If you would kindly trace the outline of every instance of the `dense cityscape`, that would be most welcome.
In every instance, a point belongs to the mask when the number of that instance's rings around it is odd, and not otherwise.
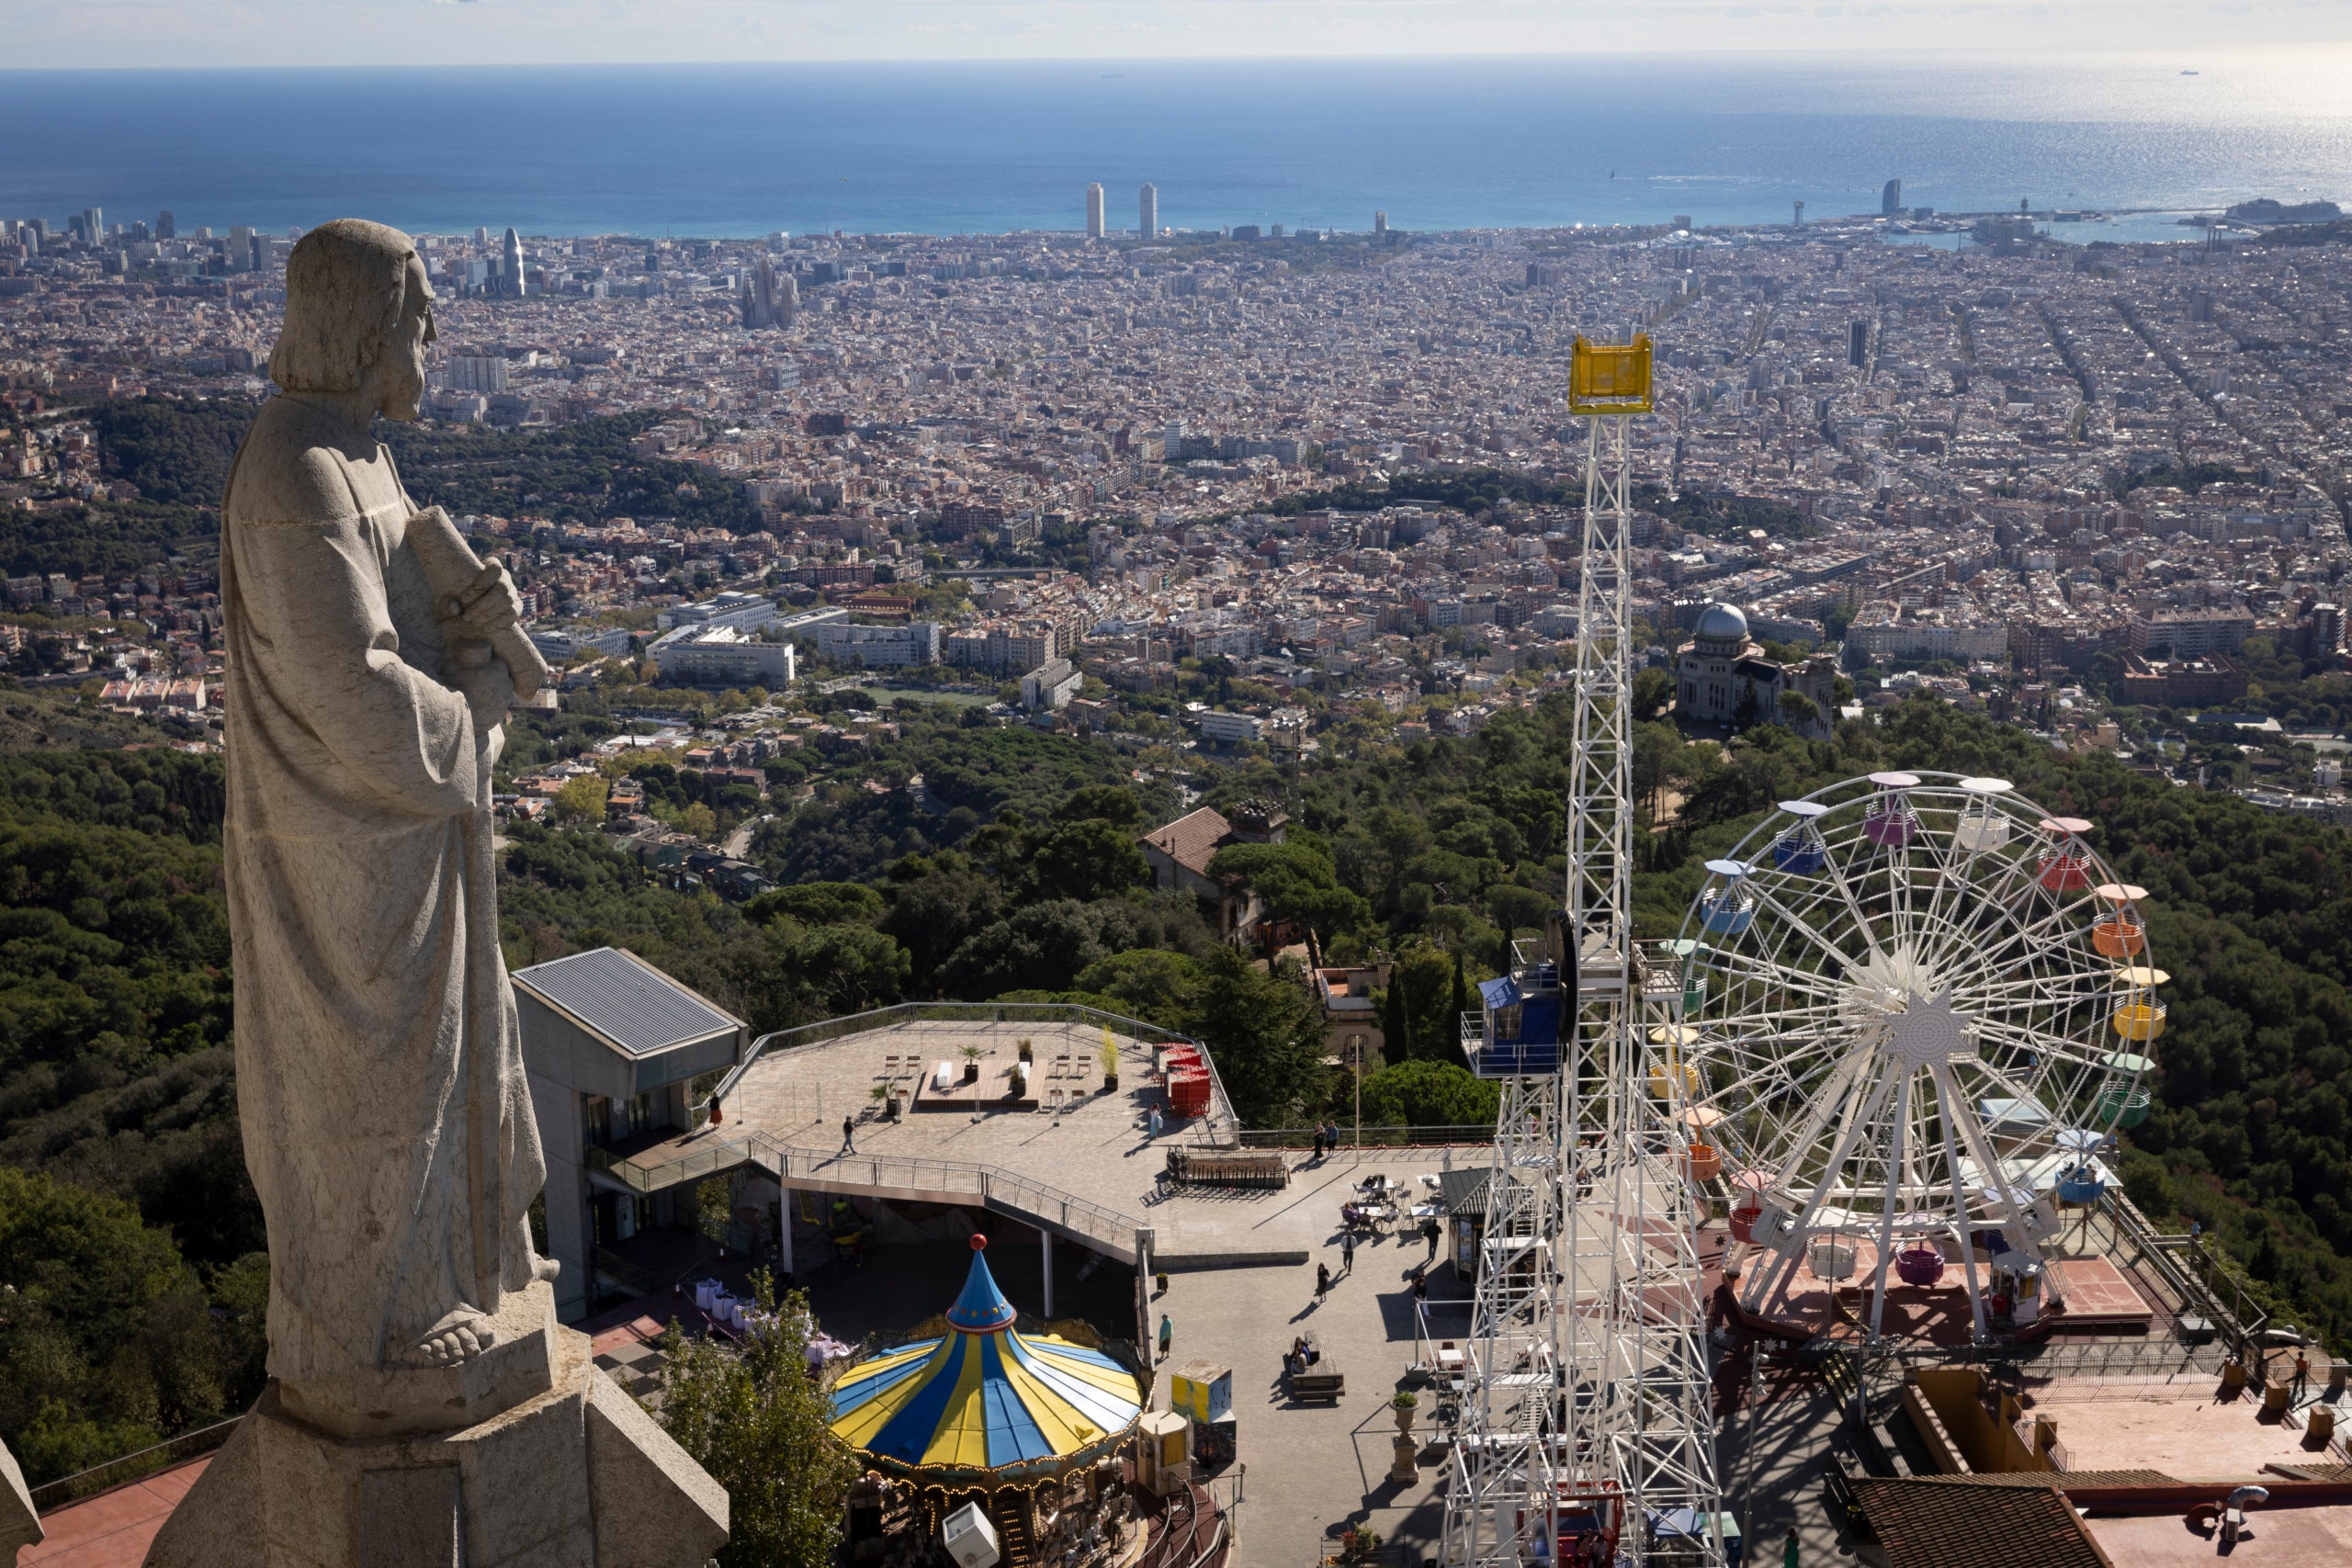
[[[1887,214],[1766,229],[1408,233],[1104,233],[1098,186],[1086,235],[769,237],[747,243],[425,235],[420,243],[441,297],[428,418],[452,427],[524,432],[650,412],[629,450],[690,464],[743,506],[733,528],[514,502],[463,520],[518,558],[536,635],[576,683],[636,679],[647,656],[668,682],[782,690],[796,644],[827,669],[944,670],[1029,685],[1001,716],[1158,741],[1300,750],[1347,718],[1460,733],[1554,685],[1573,633],[1582,454],[1563,399],[1569,341],[1652,336],[1659,412],[1638,423],[1637,609],[1662,667],[1706,603],[1735,604],[1781,664],[1842,651],[1841,706],[1892,701],[1919,684],[2084,746],[2147,743],[2154,715],[2242,705],[2247,639],[2316,660],[2339,654],[2352,420],[2344,247],[2285,243],[2324,233],[2329,207],[2292,212],[2317,227],[2248,234],[2267,203],[2236,209],[2234,243],[2065,245],[2031,217],[1977,220],[1963,249],[1884,241],[1965,237],[1962,221],[1921,222],[1889,186]],[[0,497],[22,513],[138,499],[74,410],[92,398],[261,396],[289,236],[107,223],[94,208],[62,230],[19,220],[0,240],[9,434]],[[202,552],[93,580],[17,547],[6,590],[23,622],[7,629],[21,671],[109,680],[109,701],[202,707],[195,680],[218,680],[217,609]],[[1216,710],[1149,703],[1186,660],[1223,657],[1271,696]],[[1677,677],[1685,718],[1735,723],[1747,694]],[[1447,479],[1506,476],[1464,503]]]

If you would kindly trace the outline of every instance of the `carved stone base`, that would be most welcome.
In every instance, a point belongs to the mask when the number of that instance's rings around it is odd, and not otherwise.
[[[368,1437],[334,1431],[297,1416],[275,1382],[168,1519],[144,1561],[153,1568],[700,1568],[727,1539],[728,1496],[640,1407],[593,1365],[585,1336],[551,1325],[517,1339],[493,1383],[536,1363],[547,1370],[543,1389],[472,1423],[420,1432],[411,1403],[374,1407],[325,1400],[327,1410],[379,1419],[385,1431]],[[444,1395],[468,1404],[469,1390],[459,1378]],[[390,1374],[402,1385],[412,1377],[448,1379],[439,1372]]]
[[[1402,1484],[1412,1484],[1419,1481],[1419,1473],[1418,1463],[1418,1443],[1411,1435],[1401,1433],[1393,1440],[1393,1461],[1388,1480]]]

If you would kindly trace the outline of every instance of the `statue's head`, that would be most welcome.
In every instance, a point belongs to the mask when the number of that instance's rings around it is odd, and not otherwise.
[[[397,230],[364,220],[338,219],[311,229],[298,241],[288,262],[286,318],[268,366],[273,378],[287,392],[333,394],[372,393],[371,410],[400,421],[417,418],[424,386],[424,347],[436,338],[431,310],[433,294],[412,238]]]

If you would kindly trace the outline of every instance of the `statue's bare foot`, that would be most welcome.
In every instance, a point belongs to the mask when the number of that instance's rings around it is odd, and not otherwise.
[[[465,1308],[448,1314],[416,1346],[416,1360],[428,1367],[450,1367],[458,1365],[493,1346],[496,1336],[487,1315]]]

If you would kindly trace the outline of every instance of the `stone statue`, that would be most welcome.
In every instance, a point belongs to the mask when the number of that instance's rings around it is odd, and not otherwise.
[[[269,1371],[287,1382],[392,1366],[444,1364],[478,1352],[503,1299],[537,1273],[526,1213],[545,1178],[498,936],[489,804],[513,679],[479,628],[515,619],[515,594],[503,567],[487,567],[469,622],[444,618],[404,533],[414,511],[386,449],[368,433],[373,417],[416,418],[434,332],[431,288],[408,237],[376,224],[344,220],[311,231],[289,261],[286,328],[269,363],[283,393],[264,407],[235,461],[224,509],[221,585],[228,647],[224,856],[237,984],[235,1030],[241,1115],[248,1165],[267,1219],[273,1257]]]
[[[535,1254],[526,1216],[545,1173],[498,931],[490,781],[515,692],[516,594],[502,566],[478,566],[451,592],[450,548],[472,560],[438,513],[418,514],[371,423],[417,418],[434,329],[428,277],[408,236],[379,224],[340,219],[304,234],[288,260],[286,322],[269,365],[282,393],[264,406],[233,464],[223,510],[221,586],[228,648],[224,862],[236,975],[236,1059],[245,1157],[267,1220],[271,1264],[267,1391],[158,1536],[149,1564],[564,1563],[701,1564],[725,1538],[726,1495],[591,1362],[584,1337],[554,1322],[551,1264]]]

